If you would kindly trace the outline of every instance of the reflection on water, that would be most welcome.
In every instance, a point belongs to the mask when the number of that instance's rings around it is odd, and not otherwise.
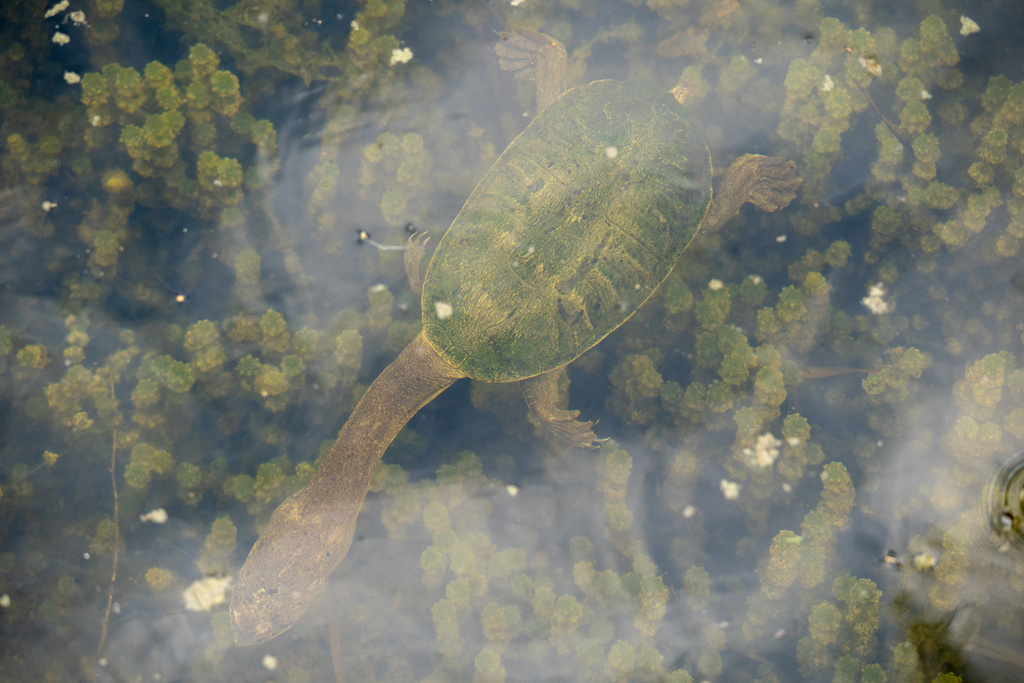
[[[1012,2],[843,3],[636,2],[350,3],[261,7],[197,1],[170,3],[3,7],[0,47],[0,676],[14,680],[707,680],[1016,681],[1023,670],[1020,461],[1024,437],[1020,247],[1024,232],[1024,68],[1018,58],[1022,9]],[[360,229],[389,247],[404,243],[407,223],[439,237],[484,171],[529,119],[530,90],[497,69],[494,30],[545,30],[568,47],[569,85],[606,77],[673,86],[683,77],[718,170],[746,151],[793,158],[804,181],[796,203],[775,215],[747,212],[691,246],[657,294],[633,319],[569,368],[568,401],[610,439],[597,453],[554,449],[536,432],[515,386],[457,384],[416,416],[388,450],[361,516],[352,550],[313,609],[285,635],[252,649],[234,647],[222,593],[207,598],[208,611],[187,610],[182,594],[195,580],[227,584],[274,507],[304,483],[367,385],[419,330],[419,303],[405,282],[401,253],[358,243]]]

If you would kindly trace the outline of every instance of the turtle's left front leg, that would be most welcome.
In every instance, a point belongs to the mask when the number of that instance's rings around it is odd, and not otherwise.
[[[594,422],[577,420],[580,411],[560,409],[558,382],[565,372],[565,368],[561,367],[522,381],[523,395],[533,415],[540,421],[541,425],[548,434],[562,444],[585,448],[597,448],[605,439],[598,439],[592,429]]]
[[[429,236],[425,232],[413,234],[409,237],[405,246],[404,259],[404,264],[411,291],[418,297],[421,297],[425,276],[425,270],[424,257]]]

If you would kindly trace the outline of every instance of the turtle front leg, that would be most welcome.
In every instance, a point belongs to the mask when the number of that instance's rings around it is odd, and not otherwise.
[[[598,439],[592,429],[594,422],[577,420],[580,412],[576,410],[565,410],[559,407],[558,381],[565,372],[564,366],[522,381],[523,396],[532,413],[539,421],[544,430],[559,443],[582,448],[597,448],[605,439]]]
[[[744,203],[750,202],[762,210],[773,212],[788,205],[795,197],[795,191],[802,181],[796,174],[796,167],[793,162],[779,158],[748,154],[737,159],[726,172],[714,196],[701,227],[702,232],[713,232],[717,230],[735,215]]]
[[[411,290],[417,297],[421,297],[425,276],[424,256],[429,238],[426,232],[412,234],[407,241],[404,253],[404,265]]]

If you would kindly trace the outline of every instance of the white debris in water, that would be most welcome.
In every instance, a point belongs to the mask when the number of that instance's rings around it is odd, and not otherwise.
[[[868,74],[874,77],[878,77],[882,75],[882,67],[880,63],[876,58],[870,57],[860,57],[859,62]]]
[[[139,516],[140,522],[151,522],[157,524],[165,524],[168,520],[168,512],[163,508],[157,508]]]
[[[974,21],[965,15],[961,15],[960,20],[961,24],[960,35],[965,36],[980,32],[980,26]]]
[[[209,611],[214,607],[225,603],[227,590],[231,587],[232,577],[219,577],[209,576],[195,581],[186,588],[182,595],[185,607],[191,611],[204,612]]]
[[[684,519],[691,519],[696,513],[696,507],[692,505],[688,505],[683,509],[682,514]]]
[[[521,5],[525,0],[511,0],[511,3],[510,3],[512,7],[517,7]]]
[[[923,100],[928,100],[932,99],[932,95],[931,94],[928,90],[924,89],[922,89],[919,94],[919,97]]]
[[[615,159],[618,155],[618,151],[617,147],[613,146],[609,146],[605,148],[605,155],[610,159]]]
[[[81,26],[87,24],[85,12],[78,10],[80,11],[74,11],[68,14],[64,22],[71,21],[71,23],[77,26]]]
[[[513,484],[508,484],[505,488],[507,494],[511,497],[516,497],[519,492],[519,487]]]
[[[404,64],[409,62],[413,57],[413,51],[409,47],[404,48],[396,48],[392,50],[389,64],[393,66],[397,64]]]
[[[713,279],[708,282],[708,288],[712,291],[720,291],[724,286],[724,282],[719,279]]]
[[[763,283],[764,281],[762,276],[758,275],[753,275],[749,277],[753,285],[759,285]]]
[[[273,671],[277,669],[278,663],[278,659],[272,655],[268,654],[263,657],[262,661],[262,665],[269,671]]]
[[[64,45],[70,42],[70,37],[66,34],[59,31],[54,33],[52,38],[52,42],[59,45]]]
[[[749,466],[758,469],[764,469],[771,466],[775,462],[779,455],[779,447],[783,442],[769,432],[766,432],[758,437],[754,448],[744,448],[742,452],[747,460]]]
[[[868,295],[861,300],[861,303],[868,308],[871,313],[875,315],[881,315],[891,312],[892,308],[889,302],[884,299],[887,291],[883,283],[878,283],[869,287]]]
[[[445,320],[451,317],[453,313],[453,308],[451,304],[446,302],[435,302],[435,311],[439,320]]]
[[[81,76],[75,72],[67,71],[64,74],[64,80],[69,84],[73,85],[78,84],[81,80]]]
[[[58,205],[57,203],[49,201],[43,201],[41,207],[45,211],[43,212],[48,212],[57,207]]]
[[[739,483],[723,479],[720,482],[720,488],[725,499],[730,500],[736,500],[739,496],[739,492],[741,487]]]
[[[778,235],[775,239],[776,242],[780,244],[784,243],[788,240],[786,235]]]
[[[9,595],[5,593],[0,596],[0,608],[9,608],[11,604],[11,599]]]
[[[835,81],[830,75],[826,74],[823,78],[820,86],[821,92],[828,93],[834,90],[835,86]]]
[[[44,13],[44,18],[50,18],[63,11],[68,7],[70,3],[69,0],[62,0],[52,7]]]

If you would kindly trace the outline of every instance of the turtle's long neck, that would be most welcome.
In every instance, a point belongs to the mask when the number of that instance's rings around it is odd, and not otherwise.
[[[372,473],[390,443],[412,415],[463,375],[448,363],[419,334],[402,352],[397,359],[378,376],[356,407],[307,486],[288,498],[276,509],[235,578],[230,610],[236,643],[244,645],[267,641],[290,627],[301,616],[349,550]]]
[[[321,501],[324,506],[337,507],[341,498],[349,498],[348,491],[359,492],[360,508],[372,473],[387,447],[414,414],[446,389],[456,380],[464,376],[441,357],[424,339],[421,332],[375,380],[358,404],[306,488],[306,495],[312,500]]]

